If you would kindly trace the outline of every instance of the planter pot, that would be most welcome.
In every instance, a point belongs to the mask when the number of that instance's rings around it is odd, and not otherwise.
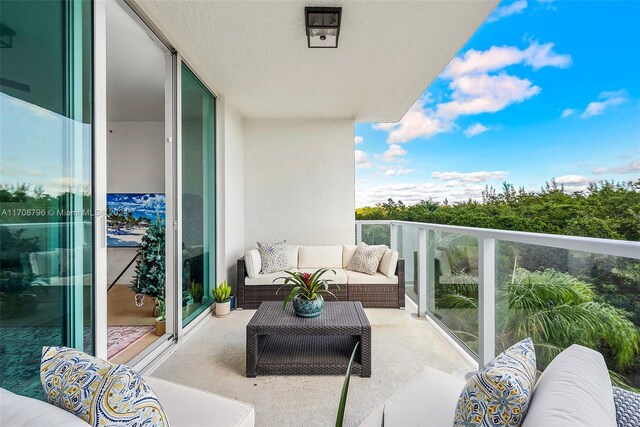
[[[301,297],[298,294],[293,300],[293,305],[296,316],[307,318],[312,318],[320,316],[322,314],[324,306],[324,301],[322,297],[318,295],[315,300],[308,300]]]
[[[165,334],[166,332],[166,320],[159,320],[159,318],[156,318],[155,325],[155,333],[157,336],[161,336]]]
[[[226,317],[230,312],[230,299],[229,301],[223,302],[216,302],[215,305],[215,313],[216,317]]]

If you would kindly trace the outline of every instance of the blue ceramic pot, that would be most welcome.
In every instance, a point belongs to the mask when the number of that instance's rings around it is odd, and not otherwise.
[[[293,304],[294,310],[297,316],[307,318],[312,318],[317,317],[323,312],[324,304],[324,300],[319,294],[315,300],[308,300],[296,295],[293,300]]]

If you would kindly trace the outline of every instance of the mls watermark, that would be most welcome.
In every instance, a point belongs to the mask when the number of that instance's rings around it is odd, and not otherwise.
[[[0,211],[0,215],[4,217],[100,217],[108,215],[106,210],[98,210],[90,209],[76,210],[56,209],[52,208],[44,209],[45,208],[27,209],[16,208],[14,209],[3,209]],[[113,214],[118,212],[110,211]]]

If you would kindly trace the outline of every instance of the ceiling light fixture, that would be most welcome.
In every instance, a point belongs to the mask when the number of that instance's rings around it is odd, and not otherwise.
[[[306,32],[308,40],[308,48],[337,48],[340,29],[342,7],[305,7],[305,14]]]

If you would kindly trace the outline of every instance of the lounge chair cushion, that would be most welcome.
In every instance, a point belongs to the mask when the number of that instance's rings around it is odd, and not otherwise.
[[[285,280],[279,280],[278,283],[273,283],[273,280],[279,277],[284,277],[288,276],[284,271],[272,272],[274,273],[264,274],[260,273],[253,278],[249,277],[245,277],[245,285],[249,286],[260,285],[274,285],[283,284]],[[297,269],[290,269],[290,271],[297,271]]]
[[[260,273],[261,269],[261,260],[259,251],[256,249],[251,249],[245,253],[245,267],[248,278],[254,278]]]
[[[353,257],[356,251],[357,247],[357,245],[343,245],[342,266],[344,268],[346,268]]]
[[[382,273],[378,272],[372,275],[364,273],[348,270],[346,270],[347,280],[347,284],[363,284],[361,285],[370,284],[398,284],[398,276],[394,275],[389,277]]]
[[[323,279],[328,279],[332,280],[332,284],[348,284],[347,274],[345,270],[337,268],[339,269],[332,269],[324,273],[321,277]],[[298,269],[299,272],[313,274],[318,269]]]
[[[89,427],[89,425],[81,419],[64,410],[45,402],[16,394],[4,389],[0,388],[0,425],[4,426],[21,427]]]
[[[534,390],[530,406],[522,427],[586,426],[611,427],[616,427],[616,410],[613,395],[613,391],[608,370],[603,357],[599,352],[577,345],[572,345],[555,357],[542,374]]]
[[[387,248],[379,264],[378,271],[384,274],[388,277],[394,276],[395,274],[397,263],[399,256],[397,251],[393,251]]]
[[[298,262],[299,246],[297,245],[287,245],[286,249],[287,253],[288,260],[288,264],[287,268],[290,269],[299,267],[298,266]]]
[[[342,268],[342,245],[335,246],[299,246],[299,253],[298,268],[303,269],[312,268],[316,269],[321,268],[331,268],[333,269]]]

